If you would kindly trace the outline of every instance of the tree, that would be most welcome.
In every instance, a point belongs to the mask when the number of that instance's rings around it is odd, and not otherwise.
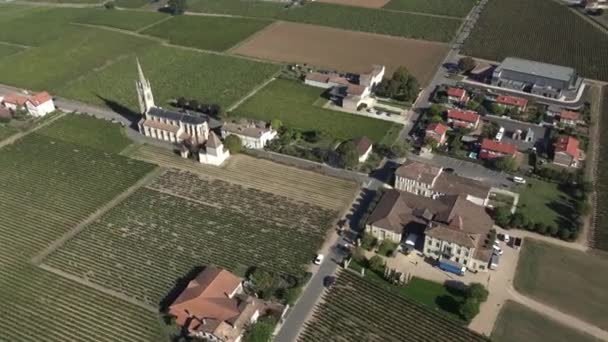
[[[253,285],[253,289],[257,294],[261,298],[265,299],[269,299],[273,294],[275,286],[275,279],[274,275],[270,272],[260,268],[256,268],[250,275],[250,279]]]
[[[572,232],[567,228],[563,227],[559,229],[559,238],[563,240],[569,240],[572,235]]]
[[[185,108],[188,104],[187,100],[183,97],[178,97],[176,101],[176,106],[180,108]]]
[[[174,15],[179,15],[183,14],[186,10],[187,9],[187,5],[186,0],[169,0],[168,3],[167,2],[170,13]]]
[[[526,223],[527,219],[521,212],[517,212],[511,216],[510,225],[513,227],[518,227],[516,228],[524,227]]]
[[[487,289],[480,283],[471,283],[468,288],[467,287],[466,294],[467,298],[472,298],[476,300],[480,303],[482,303],[486,301],[488,297],[489,293]]]
[[[591,206],[588,201],[584,200],[579,200],[575,201],[575,209],[580,216],[585,216],[589,214],[591,210]]]
[[[436,116],[442,116],[446,109],[445,107],[437,104],[434,104],[430,106],[428,110],[428,113],[431,117]]]
[[[463,57],[459,59],[458,64],[458,68],[463,72],[468,72],[472,70],[476,67],[476,63],[474,59],[470,57],[466,56],[468,57]]]
[[[284,293],[283,298],[287,304],[293,306],[302,293],[302,288],[299,286],[291,288],[287,289],[286,289]]]
[[[375,255],[373,257],[369,259],[369,268],[373,271],[377,272],[378,273],[384,273],[385,263],[381,256]]]
[[[237,136],[233,134],[226,136],[224,143],[226,147],[229,151],[232,154],[236,154],[240,152],[242,148],[242,143],[241,139]]]
[[[507,227],[511,220],[511,214],[508,208],[504,207],[501,206],[496,209],[494,215],[495,223],[500,226],[503,227]]]
[[[193,99],[189,101],[188,102],[188,106],[193,110],[198,110],[200,104],[197,99]]]
[[[115,8],[115,2],[113,1],[109,1],[105,3],[104,4],[104,8],[110,10]]]
[[[547,228],[547,227],[544,223],[540,222],[535,224],[535,231],[541,234],[546,234]]]
[[[470,322],[479,312],[479,302],[472,298],[467,298],[464,303],[460,306],[459,311],[459,312],[463,319],[464,319],[468,322]]]
[[[361,247],[367,250],[370,250],[374,248],[375,247],[377,243],[377,239],[372,235],[366,232],[363,235],[361,243]]]
[[[255,323],[249,325],[243,337],[243,342],[272,342],[272,337],[276,323],[276,319],[272,317],[265,317],[260,319]]]
[[[557,236],[557,235],[559,232],[559,228],[555,225],[552,224],[547,227],[547,234],[548,234],[552,236]]]
[[[480,103],[476,101],[472,100],[468,102],[466,106],[468,110],[476,110],[480,107]]]
[[[340,162],[343,167],[348,168],[353,168],[358,165],[359,161],[359,154],[355,146],[352,141],[341,143],[336,152],[337,152],[340,158]]]
[[[408,142],[401,140],[400,140],[391,145],[390,149],[390,157],[393,158],[403,158],[407,156],[411,148],[411,147]]]
[[[282,121],[279,119],[275,119],[277,118],[273,119],[272,119],[271,123],[271,127],[275,130],[279,130],[283,125]]]
[[[426,145],[430,147],[431,149],[435,150],[438,146],[439,145],[437,141],[437,140],[434,139],[430,137],[426,137],[424,141]]]
[[[495,159],[494,163],[493,163],[495,168],[501,171],[512,172],[517,171],[518,167],[516,159],[513,157],[506,156],[499,158]]]
[[[395,71],[390,79],[386,79],[380,82],[375,90],[376,94],[382,97],[392,98],[399,101],[411,101],[416,98],[419,92],[420,88],[419,84],[415,77],[409,73],[408,69],[402,66]]]

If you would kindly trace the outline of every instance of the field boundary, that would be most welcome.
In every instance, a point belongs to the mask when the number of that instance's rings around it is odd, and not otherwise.
[[[114,207],[123,201],[138,189],[150,183],[155,178],[164,172],[164,168],[160,167],[156,167],[142,178],[135,183],[120,194],[104,205],[99,208],[69,231],[59,238],[50,244],[43,250],[33,257],[30,262],[35,265],[40,265],[45,258],[53,252],[65,244],[69,240],[75,236],[93,222]]]
[[[79,277],[60,270],[45,264],[38,265],[39,268],[54,274],[61,277],[88,287],[105,294],[129,303],[137,306],[146,310],[156,313],[158,313],[158,308],[144,303],[134,299],[133,298],[115,291],[96,284]]]
[[[17,47],[25,49],[29,49],[33,47],[33,46],[26,45],[14,43],[4,41],[0,41],[0,45],[4,45]]]
[[[138,29],[133,32],[139,33],[159,24],[164,23],[162,22],[168,21],[174,18],[175,17],[168,15],[170,16],[168,16],[153,23]]]
[[[230,54],[241,46],[254,39],[258,36],[262,34],[267,30],[283,21],[278,20],[275,20],[268,25],[262,29],[257,31],[246,38],[236,43],[236,44],[224,51],[224,53]],[[237,55],[239,54],[235,54],[233,55]]]
[[[592,103],[591,114],[591,123],[596,122],[590,126],[590,136],[591,148],[588,154],[591,165],[586,167],[585,174],[586,178],[592,183],[592,190],[589,197],[591,208],[591,212],[584,220],[582,234],[579,234],[578,242],[585,245],[593,247],[597,220],[597,192],[596,188],[597,184],[597,178],[600,153],[601,136],[602,112],[604,104],[603,96],[604,90],[603,86],[597,85],[592,90],[598,93]]]
[[[12,135],[1,141],[0,142],[0,149],[7,145],[11,144],[20,139],[46,126],[64,116],[67,113],[61,112],[53,117],[41,123],[34,127],[23,132],[19,132]]]
[[[242,103],[256,94],[262,89],[275,80],[278,75],[281,71],[282,70],[279,70],[276,72],[269,78],[262,83],[257,86],[251,91],[243,97],[227,108],[226,112],[231,112],[238,108]]]

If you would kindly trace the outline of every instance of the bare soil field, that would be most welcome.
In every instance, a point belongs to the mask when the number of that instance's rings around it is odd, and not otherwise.
[[[305,63],[321,67],[357,73],[368,71],[372,64],[381,64],[387,66],[387,75],[391,74],[397,67],[404,65],[416,77],[422,86],[426,85],[432,77],[436,69],[446,55],[449,48],[447,44],[350,31],[304,24],[281,22],[277,22],[257,34],[250,40],[245,42],[231,52],[235,54],[288,63]]]
[[[391,0],[319,0],[319,2],[336,4],[360,7],[375,8],[381,8],[387,4]]]

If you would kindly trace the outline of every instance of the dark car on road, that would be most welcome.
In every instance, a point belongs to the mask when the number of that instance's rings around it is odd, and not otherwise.
[[[323,283],[326,288],[330,288],[335,282],[336,281],[336,277],[334,276],[326,276],[323,281]]]

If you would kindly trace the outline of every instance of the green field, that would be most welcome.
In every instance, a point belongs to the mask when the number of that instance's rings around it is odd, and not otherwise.
[[[53,139],[33,133],[15,143],[0,149],[0,185],[3,189],[0,204],[0,266],[2,272],[0,279],[0,317],[0,341],[41,341],[54,342],[77,341],[160,341],[166,339],[160,325],[157,314],[107,295],[43,270],[30,263],[30,259],[95,211],[98,207],[109,201],[152,169],[151,165],[86,147]],[[23,329],[24,316],[36,322],[37,329]]]
[[[168,40],[172,44],[193,47],[208,50],[219,51],[223,51],[227,49],[267,26],[272,21],[257,19],[239,18],[196,16],[176,16],[167,21],[143,31],[143,34],[147,34]]]
[[[596,190],[596,222],[594,236],[593,247],[608,251],[608,134],[600,134],[599,141],[599,149],[597,170],[598,174],[595,182]],[[601,95],[603,98],[600,123],[601,127],[601,132],[608,130],[608,100],[608,87],[604,86]]]
[[[74,114],[69,114],[36,132],[51,138],[81,145],[112,153],[119,153],[131,144],[131,140],[127,138],[124,132],[119,125],[108,121],[102,120],[83,114],[78,115]]]
[[[157,12],[145,11],[110,10],[100,9],[90,10],[91,12],[74,20],[74,22],[85,24],[107,26],[121,29],[134,31],[143,28],[168,17],[168,15]]]
[[[570,328],[548,318],[539,313],[535,312],[520,304],[512,301],[507,301],[501,310],[491,336],[492,340],[498,342],[542,341],[561,342],[599,342],[599,340],[589,335]]]
[[[499,61],[508,56],[524,58],[544,62],[573,67],[584,77],[608,81],[608,59],[604,58],[608,53],[608,35],[574,13],[566,6],[558,1],[548,0],[490,0],[485,7],[480,18],[464,46],[463,54]]]
[[[231,0],[190,0],[190,10],[211,13],[218,13],[267,18],[326,26],[349,30],[360,31],[445,42],[451,39],[462,22],[458,19],[444,18],[378,9],[336,5],[324,3],[310,2],[303,6],[294,6],[288,9],[282,4],[259,1]]]
[[[608,273],[601,271],[608,269],[608,255],[602,254],[587,253],[557,246],[531,239],[526,239],[520,256],[514,281],[514,285],[517,291],[595,325],[605,330],[608,329],[608,293],[606,289],[608,285]]]
[[[171,290],[177,280],[197,266],[214,264],[242,275],[252,266],[263,267],[280,273],[301,276],[322,242],[337,212],[319,207],[293,201],[287,198],[217,180],[208,180],[187,172],[169,171],[146,188],[139,190],[91,225],[44,261],[48,265],[155,306]]]
[[[202,53],[167,47],[153,46],[138,55],[146,77],[150,79],[157,104],[165,107],[169,105],[169,101],[181,96],[191,99],[196,99],[202,103],[216,103],[224,107],[232,104],[280,69],[278,65],[256,62],[233,57]],[[134,82],[137,72],[134,56],[121,60],[104,69],[103,72],[93,72],[57,90],[61,95],[94,104],[105,105],[120,111],[139,112]]]
[[[7,56],[17,53],[24,50],[23,48],[17,46],[11,45],[0,44],[0,59]]]
[[[269,121],[276,118],[280,119],[286,126],[306,130],[315,130],[324,131],[335,138],[344,140],[360,136],[366,136],[379,143],[390,129],[398,124],[367,117],[325,109],[312,104],[319,99],[324,89],[307,86],[297,82],[287,80],[277,79],[266,86],[236,109],[231,115],[236,116]]]
[[[151,2],[148,0],[116,0],[114,4],[118,7],[125,8],[139,8]]]
[[[529,178],[526,185],[519,186],[514,190],[520,193],[520,197],[518,205],[518,210],[535,223],[541,222],[547,225],[551,225],[559,227],[572,225],[572,215],[574,215],[574,209],[570,200],[569,195],[561,191],[558,184]]]
[[[1,141],[16,133],[18,131],[17,130],[10,126],[6,124],[2,123],[0,123],[0,141]]]
[[[389,9],[401,11],[405,11],[425,13],[442,15],[460,17],[464,17],[468,14],[475,4],[477,0],[392,0],[384,6],[385,9]]]
[[[487,341],[487,339],[469,330],[457,321],[449,318],[445,315],[378,285],[349,271],[342,271],[338,277],[336,284],[324,295],[323,302],[316,309],[311,319],[306,324],[298,342],[347,341],[437,341],[464,342]]]
[[[30,89],[53,91],[93,69],[106,65],[108,61],[123,55],[135,53],[137,50],[155,43],[152,41],[109,31],[72,26],[72,31],[66,32],[62,39],[55,40],[38,48],[28,50],[17,55],[8,56],[0,61],[0,71],[3,83]],[[126,80],[133,84],[134,79]]]

